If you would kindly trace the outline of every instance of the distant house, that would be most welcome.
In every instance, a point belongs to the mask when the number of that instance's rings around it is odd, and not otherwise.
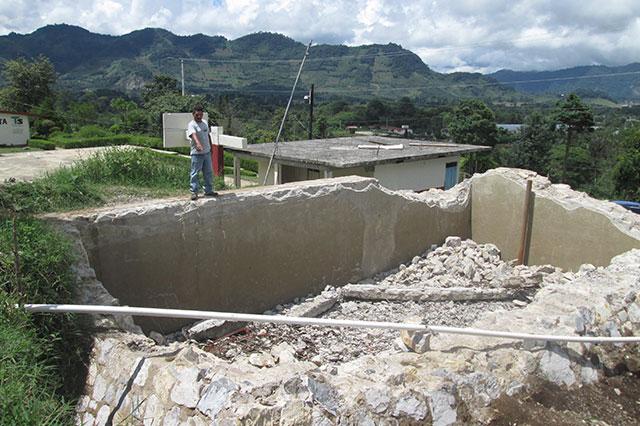
[[[279,143],[270,169],[267,176],[268,164],[274,149],[274,144],[254,144],[239,148],[225,146],[226,150],[232,153],[237,159],[255,159],[259,165],[259,181],[269,184],[276,184],[315,179],[354,175],[377,178],[386,188],[421,191],[431,188],[439,188],[448,189],[458,182],[460,156],[467,153],[490,150],[490,147],[373,136],[352,136],[338,138],[306,140]],[[240,161],[233,161],[237,166]]]
[[[497,128],[503,129],[510,133],[517,133],[523,126],[523,124],[496,124]]]
[[[29,119],[30,113],[7,111],[0,110],[0,146],[26,146],[30,136]]]

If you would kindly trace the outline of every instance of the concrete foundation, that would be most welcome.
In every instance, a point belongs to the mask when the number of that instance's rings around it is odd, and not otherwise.
[[[475,177],[446,192],[434,190],[419,194],[386,190],[373,179],[354,176],[301,182],[224,194],[215,199],[154,201],[146,204],[51,216],[51,220],[60,221],[80,237],[90,265],[109,293],[125,305],[259,313],[300,296],[320,292],[326,285],[341,286],[392,268],[453,235],[496,244],[507,260],[517,257],[526,178],[533,178],[535,195],[527,255],[528,264],[553,264],[566,269],[576,269],[583,263],[606,266],[612,257],[633,248],[640,248],[640,220],[632,213],[610,203],[591,199],[562,185],[550,185],[549,181],[530,172],[507,169],[498,169]],[[147,331],[154,330],[166,333],[175,330],[185,323],[169,319],[138,318],[136,322]]]
[[[607,266],[613,257],[634,248],[640,248],[640,217],[613,203],[591,198],[585,194],[571,190],[567,185],[551,185],[547,179],[529,171],[502,168],[472,177],[472,239],[479,243],[492,243],[498,246],[505,259],[517,258],[522,227],[526,179],[533,179],[533,204],[531,208],[530,231],[525,254],[525,264],[552,264],[567,270],[577,270],[581,264],[588,263],[597,266]]]
[[[353,177],[295,183],[272,188],[225,194],[216,199],[205,199],[195,202],[180,200],[57,216],[78,229],[91,265],[109,292],[124,305],[247,312],[261,312],[296,297],[320,291],[327,285],[339,286],[362,279],[406,261],[434,244],[441,244],[449,234],[470,238],[471,215],[467,191],[463,202],[445,208],[436,202],[413,199],[383,189],[373,179]],[[172,331],[184,323],[168,319],[138,318],[136,322],[146,330]]]

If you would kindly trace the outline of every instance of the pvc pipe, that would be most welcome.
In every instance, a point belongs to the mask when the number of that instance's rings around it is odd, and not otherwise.
[[[487,330],[482,329],[441,326],[429,326],[421,324],[371,321],[344,320],[317,318],[235,313],[207,311],[118,306],[88,305],[54,304],[26,304],[22,307],[29,312],[60,313],[73,313],[144,316],[170,318],[197,319],[213,319],[222,320],[314,326],[386,329],[414,331],[428,333],[457,334],[518,340],[593,343],[640,343],[640,337],[636,336],[626,337],[615,337],[547,335]]]

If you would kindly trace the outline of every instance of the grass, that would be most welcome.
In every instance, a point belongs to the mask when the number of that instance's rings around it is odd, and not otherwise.
[[[32,215],[47,212],[69,210],[101,205],[116,197],[144,197],[188,193],[190,159],[174,155],[157,153],[147,149],[112,148],[96,154],[88,159],[48,174],[32,182],[19,182],[0,185],[0,425],[74,424],[74,402],[80,394],[85,380],[86,357],[90,351],[90,338],[80,322],[81,318],[68,315],[29,315],[14,306],[18,303],[69,303],[73,301],[73,275],[71,269],[73,254],[70,242]],[[223,184],[218,179],[215,189],[223,189]]]
[[[61,168],[30,183],[18,182],[0,187],[0,208],[15,208],[34,213],[71,210],[103,205],[114,195],[113,187],[126,188],[126,192],[133,197],[168,196],[188,193],[190,159],[170,154],[164,154],[144,149],[130,149],[114,147],[97,153],[85,160],[68,167]],[[225,189],[221,178],[216,178],[215,185],[216,190]]]
[[[83,368],[89,349],[89,341],[80,322],[71,315],[30,315],[14,306],[18,303],[70,303],[73,296],[73,279],[70,268],[73,259],[69,241],[36,218],[22,217],[15,219],[19,265],[16,273],[15,247],[13,237],[13,220],[6,217],[0,221],[0,425],[73,424],[73,401],[79,396],[84,381]]]

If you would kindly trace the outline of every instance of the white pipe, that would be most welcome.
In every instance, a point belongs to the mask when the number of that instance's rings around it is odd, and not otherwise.
[[[211,319],[268,323],[357,328],[391,329],[449,334],[458,334],[518,340],[549,341],[591,343],[640,343],[640,337],[613,337],[548,335],[485,330],[481,329],[440,326],[428,326],[421,324],[387,322],[344,320],[251,314],[190,310],[116,306],[88,305],[54,304],[24,304],[24,309],[29,312],[64,313],[74,313],[120,315],[148,316],[155,317],[194,319]]]

